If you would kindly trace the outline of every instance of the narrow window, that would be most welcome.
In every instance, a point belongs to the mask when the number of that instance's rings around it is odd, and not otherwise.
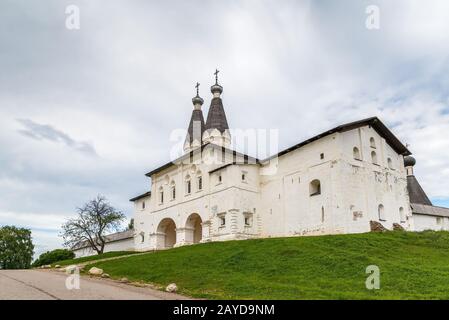
[[[245,217],[244,220],[245,226],[250,226],[251,225],[251,221],[250,217]]]
[[[353,150],[353,158],[356,160],[361,160],[360,154],[360,150],[356,147],[354,147]]]
[[[175,200],[176,198],[176,188],[174,185],[172,188],[172,200]]]
[[[219,174],[218,179],[219,183],[223,182],[222,181],[222,176],[220,175]]]
[[[141,233],[140,236],[141,240],[140,238],[142,244],[143,243],[144,243],[145,238],[144,233]]]
[[[164,201],[164,192],[162,186],[159,190],[159,201],[161,205]]]
[[[187,194],[190,194],[191,192],[191,182],[189,179],[186,183]]]
[[[324,223],[325,217],[325,212],[324,205],[321,209],[321,222]]]
[[[320,155],[320,159],[323,160],[324,158],[324,153],[321,153]]]
[[[394,169],[393,166],[393,162],[391,158],[388,158],[387,160],[388,166],[390,169]]]
[[[142,204],[142,209],[145,209],[145,201],[143,201]]]
[[[384,206],[381,203],[378,207],[378,212],[379,220],[382,221],[386,221],[385,212]]]
[[[198,177],[198,190],[202,190],[203,185],[202,184],[202,177],[200,177],[202,176]]]
[[[246,181],[246,174],[244,173],[242,173],[241,177],[242,181]]]
[[[309,192],[310,196],[320,195],[321,193],[321,187],[320,180],[314,179],[310,184],[309,188]]]
[[[371,148],[376,148],[376,145],[375,140],[372,136],[370,139],[370,144]]]
[[[220,217],[221,225],[221,226],[225,226],[226,221],[225,217]]]
[[[375,151],[372,151],[371,154],[372,163],[376,165],[378,165],[378,160],[377,155]]]

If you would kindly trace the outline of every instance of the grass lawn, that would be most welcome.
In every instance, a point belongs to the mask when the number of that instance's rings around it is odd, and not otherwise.
[[[53,266],[56,265],[66,266],[69,265],[81,263],[103,259],[133,254],[137,253],[139,252],[127,251],[118,251],[116,252],[109,252],[98,255],[84,257],[78,258],[59,261],[52,264]]]
[[[142,281],[164,286],[172,282],[176,282],[182,294],[211,299],[449,299],[449,232],[427,232],[419,233],[395,232],[348,235],[260,239],[254,240],[219,242],[189,246],[124,258],[119,260],[93,263],[115,278],[127,277],[132,281]],[[377,265],[381,270],[380,290],[366,290],[365,283],[367,276],[365,268],[370,265]]]

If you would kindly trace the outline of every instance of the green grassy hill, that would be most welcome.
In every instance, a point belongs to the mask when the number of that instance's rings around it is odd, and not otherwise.
[[[93,263],[115,278],[127,277],[132,281],[142,281],[164,286],[172,282],[177,284],[181,293],[195,297],[214,299],[449,299],[449,232],[425,232],[421,233],[389,232],[348,235],[262,239],[254,240],[207,243],[123,258],[118,260]],[[370,265],[376,265],[381,269],[380,290],[366,290],[365,283],[367,276],[365,268]]]

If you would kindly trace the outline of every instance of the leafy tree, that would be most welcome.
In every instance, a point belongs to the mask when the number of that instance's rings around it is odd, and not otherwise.
[[[30,268],[34,247],[31,237],[31,230],[24,228],[18,228],[14,226],[4,226],[0,228],[0,269],[25,269]]]
[[[76,218],[70,219],[62,226],[62,236],[64,240],[64,246],[74,248],[86,243],[89,246],[99,254],[103,253],[106,242],[106,234],[111,232],[118,231],[121,225],[121,222],[125,219],[125,215],[121,212],[117,210],[108,203],[105,197],[99,195],[94,199],[88,202],[83,206],[77,209],[78,216]]]
[[[33,267],[37,267],[39,266],[52,264],[52,263],[64,260],[71,259],[75,258],[75,255],[73,251],[65,249],[55,249],[55,250],[45,252],[45,253],[41,254],[37,260],[32,264]]]

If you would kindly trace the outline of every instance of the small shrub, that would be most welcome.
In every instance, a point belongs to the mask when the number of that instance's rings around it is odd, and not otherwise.
[[[38,259],[34,262],[32,266],[34,267],[38,267],[44,265],[48,265],[58,261],[70,259],[74,259],[75,255],[72,251],[65,249],[57,249],[55,250],[46,252],[40,255]]]

